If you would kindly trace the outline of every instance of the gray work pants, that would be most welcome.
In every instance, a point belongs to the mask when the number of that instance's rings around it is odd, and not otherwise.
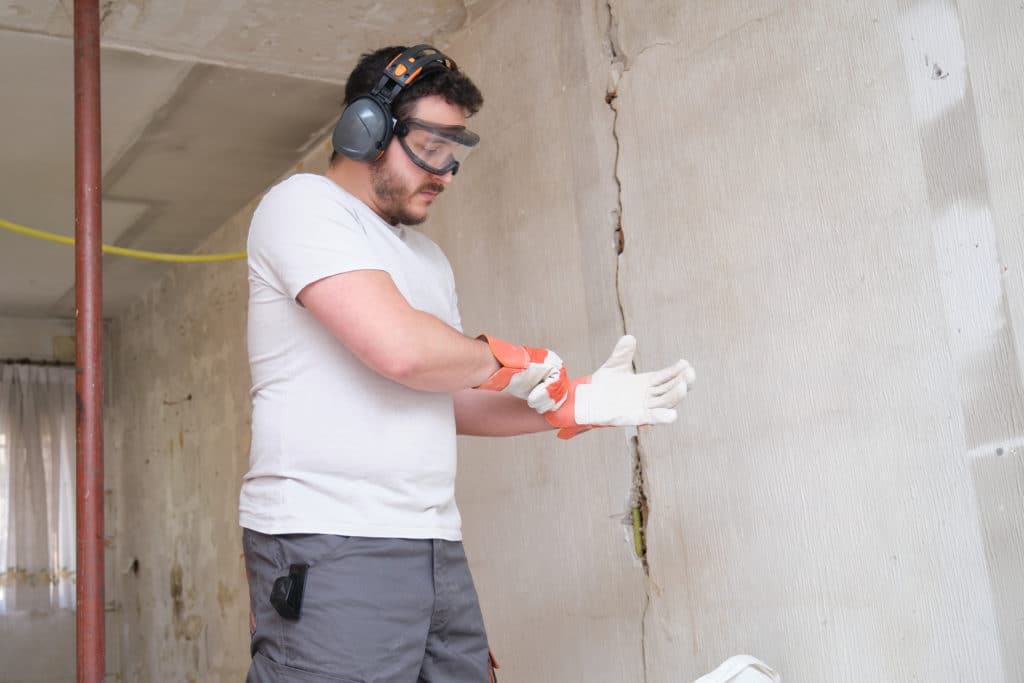
[[[246,683],[489,683],[494,675],[481,613],[461,542],[353,537],[318,534],[265,535],[245,528],[243,538],[252,614],[252,662]],[[308,564],[299,619],[283,618],[269,601],[275,579],[288,575],[291,564]]]

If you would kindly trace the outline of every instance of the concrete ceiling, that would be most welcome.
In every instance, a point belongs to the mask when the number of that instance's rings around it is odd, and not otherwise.
[[[340,112],[343,80],[360,53],[388,44],[429,41],[442,46],[446,36],[501,0],[101,0],[103,195],[104,243],[157,251],[189,253],[236,211],[267,187],[321,139]],[[0,0],[0,219],[73,237],[74,155],[72,0]],[[74,249],[0,230],[0,317],[67,317],[74,311]],[[168,267],[162,263],[104,256],[104,315],[116,316]]]

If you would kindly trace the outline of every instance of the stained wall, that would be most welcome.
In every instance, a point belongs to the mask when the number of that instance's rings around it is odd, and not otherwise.
[[[108,341],[111,352],[112,381],[107,385],[106,442],[108,504],[107,523],[107,618],[119,626],[113,636],[124,655],[116,670],[124,681],[244,681],[249,655],[248,599],[237,514],[238,492],[248,461],[249,427],[249,377],[245,341],[247,282],[244,260],[219,263],[175,265],[157,285],[141,293],[138,302],[112,323]],[[257,202],[257,197],[196,250],[200,253],[225,253],[243,250],[249,220]],[[325,167],[324,147],[318,146],[314,155]]]
[[[426,230],[451,256],[466,330],[556,348],[576,373],[593,371],[624,330],[638,337],[641,371],[686,357],[697,367],[698,383],[673,427],[597,431],[563,443],[549,434],[505,440],[461,439],[459,493],[469,555],[504,681],[689,681],[739,651],[757,655],[781,671],[786,681],[1016,681],[1024,677],[1022,562],[1024,555],[1021,328],[1024,324],[1022,142],[1024,8],[1015,3],[898,2],[544,2],[496,2],[444,45],[485,90],[486,106],[471,124],[485,139],[438,205]],[[247,610],[236,519],[237,494],[248,446],[248,378],[244,350],[245,267],[177,268],[115,324],[109,474],[114,508],[111,547],[125,680],[241,680],[247,659]],[[233,250],[242,242],[251,206],[223,227],[202,250]],[[645,511],[646,557],[636,557],[629,519],[633,505]],[[323,148],[305,162],[322,169]]]

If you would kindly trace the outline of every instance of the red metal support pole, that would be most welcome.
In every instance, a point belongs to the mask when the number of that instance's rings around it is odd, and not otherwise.
[[[77,525],[76,646],[78,683],[102,683],[105,673],[104,568],[102,381],[102,286],[101,184],[102,180],[100,92],[100,53],[98,0],[74,0],[75,199],[76,394],[77,400]]]

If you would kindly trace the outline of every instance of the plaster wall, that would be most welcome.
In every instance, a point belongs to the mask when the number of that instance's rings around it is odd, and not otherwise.
[[[452,40],[450,51],[484,91],[485,106],[469,124],[483,139],[436,208],[426,230],[449,255],[455,274],[464,328],[468,334],[488,333],[520,343],[553,347],[576,371],[594,369],[607,357],[623,330],[616,290],[618,205],[615,163],[614,113],[605,102],[610,57],[605,35],[606,11],[599,3],[515,2],[502,4]],[[644,666],[642,619],[646,604],[643,565],[634,553],[629,519],[634,446],[624,431],[605,429],[565,443],[551,433],[510,439],[461,438],[458,495],[467,549],[502,681],[638,681]],[[644,355],[650,362],[675,360]]]
[[[578,373],[593,370],[622,327],[640,339],[639,368],[660,367],[682,354],[697,366],[699,383],[674,427],[640,430],[639,446],[647,508],[647,566],[629,562],[627,545],[605,526],[627,507],[629,450],[618,435],[588,434],[567,445],[542,437],[496,444],[464,440],[461,453],[461,505],[493,640],[512,680],[690,681],[738,651],[755,654],[779,668],[787,681],[1015,681],[1024,678],[1022,566],[1024,468],[1020,322],[1022,307],[1021,95],[1024,7],[1005,3],[901,2],[608,2],[505,4],[454,40],[450,50],[478,76],[488,101],[476,124],[486,141],[433,221],[456,271],[466,327],[550,343]],[[620,209],[625,249],[616,265],[609,237]],[[600,662],[574,659],[583,650]]]
[[[249,662],[249,607],[237,510],[239,485],[248,466],[250,382],[245,344],[247,284],[244,260],[214,264],[173,266],[159,283],[141,294],[138,302],[113,322],[109,336],[112,379],[108,386],[106,442],[108,497],[107,601],[119,629],[111,636],[124,654],[119,674],[124,681],[179,681],[191,683],[244,680]],[[259,199],[255,198],[197,249],[197,253],[223,253],[243,250],[250,217]],[[309,171],[323,171],[327,157],[326,146],[316,144]],[[305,168],[302,161],[290,172]]]
[[[485,140],[439,203],[427,231],[452,258],[466,330],[556,348],[576,374],[595,369],[624,329],[639,338],[639,369],[659,368],[683,354],[697,366],[699,383],[675,426],[641,430],[636,443],[622,430],[602,430],[562,443],[547,435],[504,440],[461,439],[459,490],[467,547],[503,681],[690,681],[735,652],[753,653],[780,669],[786,681],[1015,681],[1024,678],[1022,552],[1021,329],[1024,306],[1021,173],[1024,147],[1013,123],[1022,119],[1024,12],[1017,3],[881,2],[545,2],[495,3],[444,45],[483,88],[487,104],[472,124]],[[248,446],[248,376],[244,348],[245,268],[231,265],[177,267],[113,325],[107,473],[111,498],[108,599],[117,604],[123,680],[240,681],[248,664],[247,605],[235,506]],[[636,559],[626,518],[637,497],[635,464],[640,464],[647,514],[647,560]],[[219,230],[200,251],[235,250],[242,244],[253,203]],[[322,147],[307,159],[309,170],[322,170]]]

